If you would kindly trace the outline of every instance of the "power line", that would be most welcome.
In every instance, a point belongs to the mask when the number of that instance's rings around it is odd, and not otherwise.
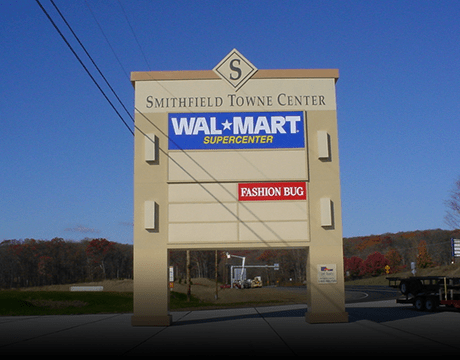
[[[116,59],[122,70],[125,74],[129,81],[130,77],[128,73],[122,64],[121,61],[117,55],[108,38],[103,30],[101,25],[97,19],[89,4],[87,0],[85,0],[85,3],[91,14],[98,27],[106,41]]]
[[[148,69],[150,70],[150,66],[146,56],[138,39],[131,24],[125,11],[124,8],[119,0],[118,1],[118,2],[121,8],[127,22],[135,39],[138,46],[146,64]]]
[[[114,90],[95,62],[82,43],[78,37],[75,33],[72,28],[58,8],[55,4],[53,0],[50,0],[53,5],[67,26],[75,38],[86,54],[105,82],[112,92],[124,109],[128,115],[132,120],[134,123],[134,120],[131,114],[127,109]]]
[[[266,243],[259,234],[249,227],[245,222],[240,219],[239,215],[235,213],[230,209],[214,194],[200,182],[176,160],[170,156],[168,152],[160,147],[158,147],[160,152],[161,152],[171,161],[177,166],[206,192],[226,209],[236,220],[241,222],[252,233],[270,248],[270,244]],[[184,154],[208,176],[221,186],[223,190],[233,197],[236,197],[226,187],[222,186],[212,174],[202,165],[188,153],[176,144],[177,148]],[[134,106],[134,110],[148,122],[161,134],[174,143],[172,139],[147,116],[141,111]],[[264,226],[282,242],[284,241],[274,230],[265,223]],[[257,215],[246,206],[247,205],[242,204],[243,207],[256,218],[260,220]],[[135,129],[139,131],[147,139],[151,139],[144,132],[135,125],[134,124]],[[109,44],[109,46],[117,59],[118,59],[115,52],[108,39],[104,33],[104,37]],[[164,87],[160,83],[156,81],[163,88],[172,95],[175,96],[169,90]],[[127,16],[123,9],[124,14],[128,22]],[[143,52],[141,47],[138,41],[138,44],[143,54]],[[119,62],[125,73],[126,73],[121,63]],[[99,26],[102,33],[103,29]],[[134,33],[132,34],[136,37]],[[130,26],[132,31],[132,27]]]
[[[96,81],[73,48],[59,29],[48,13],[41,4],[39,0],[35,0],[38,4],[60,35],[95,84],[120,118],[134,137],[134,133],[124,120],[121,115]],[[261,236],[248,226],[245,222],[240,219],[238,214],[236,214],[223,203],[208,189],[199,182],[195,177],[173,158],[163,149],[159,148],[166,156],[180,168],[208,193],[232,215],[245,226],[258,238],[269,247],[271,246],[263,240]],[[50,0],[70,30],[94,65],[109,87],[131,117],[131,118],[134,123],[134,118],[129,113],[120,100],[89,54],[59,10],[52,0]],[[185,151],[182,148],[181,151],[215,181],[218,182],[207,170]],[[134,109],[157,129],[161,133],[170,140],[169,135],[165,133],[144,114],[136,108]],[[278,234],[266,224],[264,222],[264,226],[277,237],[280,241],[284,242]],[[149,140],[148,136],[134,124],[134,128],[144,135]],[[257,219],[258,217],[252,211],[247,208],[245,209],[252,213]],[[230,193],[226,188],[221,185],[226,192]],[[108,42],[107,36],[106,41]],[[133,32],[131,25],[130,26]],[[138,44],[140,46],[139,41]]]
[[[88,75],[108,102],[129,131],[134,137],[134,132],[128,125],[119,112],[105,93],[81,59],[66,38],[57,25],[46,10],[42,5],[39,0],[36,0],[37,3],[52,24],[55,29],[59,34],[74,55],[85,70]],[[62,15],[57,8],[53,1],[51,0],[52,3],[61,15]]]

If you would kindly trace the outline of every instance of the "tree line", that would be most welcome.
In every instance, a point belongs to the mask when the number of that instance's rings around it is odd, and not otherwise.
[[[388,233],[381,235],[374,235],[361,237],[345,238],[343,242],[344,252],[344,261],[345,273],[348,278],[354,278],[366,276],[375,276],[385,273],[385,266],[390,266],[389,270],[390,274],[411,269],[411,263],[415,263],[417,268],[422,269],[442,265],[450,265],[453,259],[452,254],[451,239],[454,238],[460,239],[460,230],[445,230],[438,229],[432,230],[393,233]]]
[[[133,250],[132,245],[121,244],[102,239],[84,239],[78,242],[70,241],[59,238],[55,238],[51,240],[37,240],[33,239],[15,240],[6,240],[0,243],[0,288],[12,288],[63,284],[113,279],[132,278],[133,270]]]
[[[26,239],[22,240],[5,240],[0,243],[0,288],[12,288],[77,283],[110,279],[133,279],[133,245],[115,243],[102,238],[92,239],[86,238],[78,242],[55,238],[51,240]],[[409,269],[412,262],[416,262],[418,269],[439,265],[448,265],[452,262],[451,238],[460,238],[460,230],[438,230],[429,230],[347,238],[343,238],[344,268],[347,278],[373,276],[385,273],[385,265],[390,266],[390,274]],[[247,278],[262,276],[264,284],[302,284],[306,280],[307,249],[249,250],[232,251],[230,254],[245,258],[246,265],[270,265],[279,264],[279,271],[269,267],[247,268]],[[190,272],[192,278],[214,278],[216,269],[216,254],[218,282],[229,283],[231,266],[239,266],[242,262],[241,258],[235,257],[227,258],[225,251],[205,251],[191,250],[190,255]],[[169,261],[174,270],[176,280],[186,280],[186,251],[171,250],[169,256]]]

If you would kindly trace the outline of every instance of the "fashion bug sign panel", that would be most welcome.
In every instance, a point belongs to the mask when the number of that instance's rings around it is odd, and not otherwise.
[[[292,112],[255,112],[233,113],[172,113],[168,114],[169,128],[169,150],[202,150],[235,149],[305,148],[305,125],[304,112],[300,111]]]
[[[238,201],[264,201],[287,200],[306,200],[306,182],[277,182],[275,183],[272,182],[268,183],[248,183],[238,184]]]

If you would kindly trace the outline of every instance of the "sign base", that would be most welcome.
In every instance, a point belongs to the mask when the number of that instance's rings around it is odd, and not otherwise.
[[[132,316],[131,318],[131,322],[132,326],[170,326],[172,323],[172,316],[170,315],[166,315],[164,316]]]
[[[307,322],[311,324],[322,323],[347,323],[348,321],[348,314],[347,312],[325,313],[316,313],[306,312],[305,317]]]

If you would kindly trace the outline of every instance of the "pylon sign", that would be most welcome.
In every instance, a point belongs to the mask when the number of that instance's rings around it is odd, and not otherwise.
[[[311,322],[344,321],[347,317],[343,309],[343,272],[341,212],[335,86],[338,76],[338,70],[259,70],[236,50],[232,50],[213,70],[197,71],[135,72],[131,77],[135,90],[134,231],[134,263],[135,283],[133,324],[169,324],[167,287],[168,249],[217,249],[304,248],[308,250],[307,281],[321,287],[320,294],[332,294],[320,300],[316,295],[314,286],[309,287],[309,310],[307,320]],[[324,272],[318,264],[326,264],[334,271]]]

